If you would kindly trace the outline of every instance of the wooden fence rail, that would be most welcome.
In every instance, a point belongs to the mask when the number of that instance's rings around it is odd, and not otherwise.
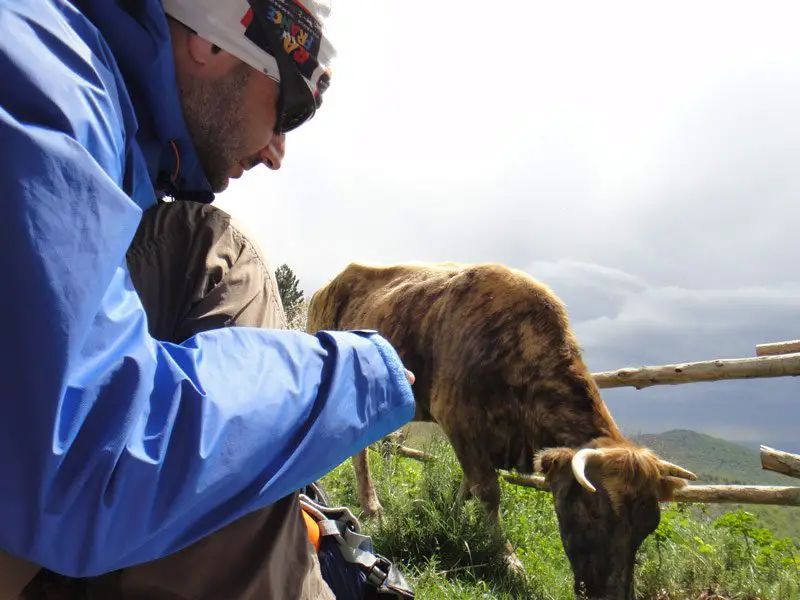
[[[610,371],[593,373],[594,380],[600,388],[632,387],[640,389],[656,385],[669,385],[737,379],[763,378],[793,376],[800,376],[800,352],[790,354],[730,359],[721,359],[668,365],[627,368]]]
[[[790,341],[787,341],[759,344],[756,347],[756,352],[757,356],[776,355],[786,354],[800,352],[800,340],[794,340]]]
[[[724,503],[790,506],[800,506],[800,486],[727,485],[688,485],[683,488],[675,491],[675,501],[685,503]],[[551,490],[542,475],[523,475],[500,470],[500,476],[511,484],[547,491]],[[399,455],[421,461],[432,461],[433,457],[417,449],[395,444],[392,451]]]
[[[760,451],[761,464],[763,469],[780,473],[791,477],[800,478],[800,455],[793,454],[775,449],[762,445]]]
[[[736,485],[689,485],[675,491],[675,501],[683,503],[724,503],[793,506],[800,506],[800,487],[786,486]],[[501,476],[510,483],[522,486],[535,488],[544,491],[550,491],[549,487],[542,476],[520,475],[501,471]]]

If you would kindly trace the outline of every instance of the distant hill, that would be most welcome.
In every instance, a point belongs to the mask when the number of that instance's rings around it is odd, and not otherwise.
[[[696,484],[749,484],[786,486],[791,485],[800,485],[800,481],[762,469],[758,450],[690,430],[672,430],[661,434],[650,434],[630,435],[631,440],[651,448],[660,456],[693,471],[698,477]],[[709,507],[710,516],[715,517],[730,510],[741,508],[757,515],[763,524],[782,536],[800,537],[800,507],[787,507],[744,505],[720,505]]]
[[[792,485],[791,479],[776,473],[766,471],[761,468],[759,452],[739,444],[689,430],[673,430],[660,434],[644,434],[631,436],[632,441],[649,447],[662,457],[690,469],[698,475],[698,484],[724,484],[745,483],[767,485]]]

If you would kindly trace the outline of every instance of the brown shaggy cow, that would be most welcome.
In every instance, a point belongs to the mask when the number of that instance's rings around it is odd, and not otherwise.
[[[445,432],[463,469],[462,494],[472,493],[483,502],[493,523],[500,528],[498,468],[544,472],[553,493],[563,546],[573,568],[576,592],[591,598],[633,599],[633,572],[636,550],[660,522],[659,500],[671,499],[672,491],[696,476],[627,441],[615,424],[583,359],[562,302],[548,288],[525,273],[494,264],[465,265],[444,263],[428,265],[409,264],[384,267],[352,264],[314,294],[310,303],[307,330],[376,329],[393,344],[407,367],[416,375],[415,394],[417,403],[414,421],[435,421]],[[363,450],[353,461],[358,475],[359,502],[368,515],[380,510]],[[518,561],[509,547],[509,562],[519,567]]]

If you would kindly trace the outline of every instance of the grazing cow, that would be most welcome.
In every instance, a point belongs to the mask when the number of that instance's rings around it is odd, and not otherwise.
[[[393,344],[406,366],[415,373],[416,421],[436,421],[448,437],[464,473],[460,495],[474,494],[484,505],[493,524],[500,529],[500,491],[496,469],[543,472],[554,495],[562,542],[574,573],[576,593],[591,598],[633,599],[634,556],[644,539],[657,527],[660,519],[659,501],[671,499],[673,491],[695,475],[628,441],[616,426],[582,357],[562,302],[546,287],[525,273],[494,264],[466,265],[443,263],[426,265],[408,264],[384,267],[351,264],[311,297],[307,330],[376,329]],[[368,515],[381,511],[369,474],[365,450],[353,459],[358,478],[359,502]],[[521,567],[508,544],[509,564]]]

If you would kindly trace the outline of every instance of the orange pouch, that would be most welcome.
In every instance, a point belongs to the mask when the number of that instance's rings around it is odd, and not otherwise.
[[[310,542],[318,553],[320,549],[320,529],[318,524],[314,518],[306,511],[301,508],[301,512],[305,522]]]

